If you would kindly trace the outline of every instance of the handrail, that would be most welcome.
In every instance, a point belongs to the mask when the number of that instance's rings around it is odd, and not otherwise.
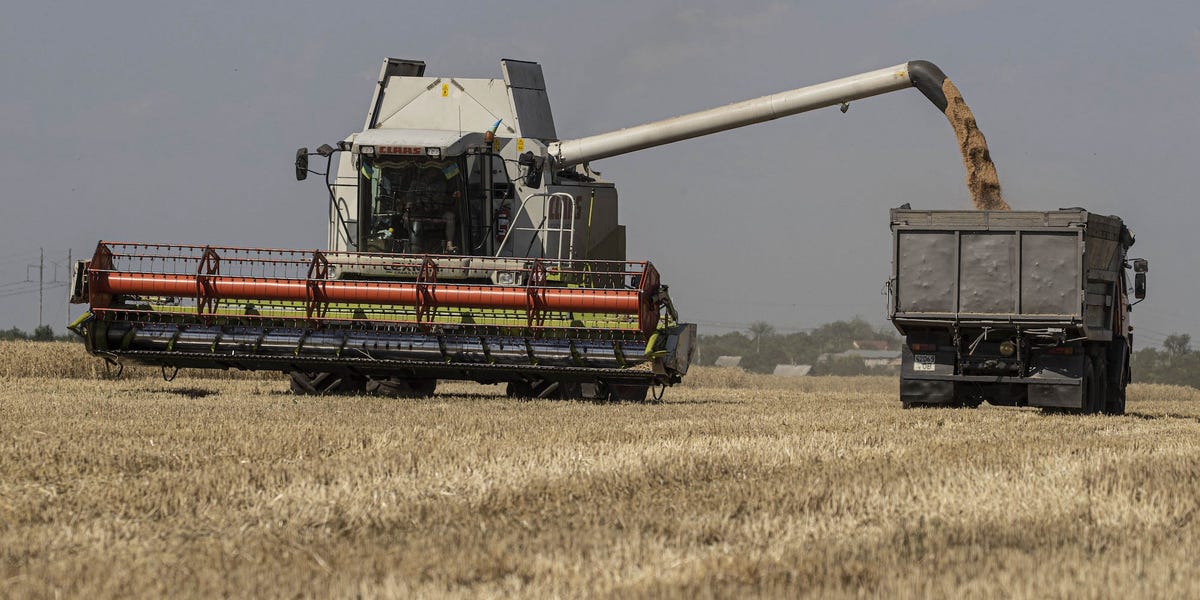
[[[543,235],[541,251],[537,258],[548,258],[546,249],[550,233],[558,233],[555,261],[561,265],[563,261],[563,237],[567,236],[567,261],[575,259],[575,224],[578,200],[571,194],[563,192],[529,194],[523,199],[519,208],[513,215],[512,224],[496,249],[496,257],[500,257],[514,231],[528,231],[533,233],[535,237],[539,234]],[[542,198],[542,215],[540,223],[534,227],[520,227],[516,225],[522,212],[528,215],[528,203],[535,198]],[[564,217],[561,205],[559,216],[560,226],[555,228],[549,227],[549,209],[555,199],[561,202],[568,202],[568,216]],[[570,227],[562,227],[563,219],[569,219]],[[525,258],[536,258],[530,255]]]

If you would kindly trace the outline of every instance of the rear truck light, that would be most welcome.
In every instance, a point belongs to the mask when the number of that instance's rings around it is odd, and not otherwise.
[[[1006,340],[1000,344],[999,349],[1001,355],[1006,357],[1010,357],[1015,353],[1016,349],[1016,345],[1011,341]]]
[[[909,345],[911,349],[916,352],[933,352],[937,350],[936,344],[926,343],[914,343]]]

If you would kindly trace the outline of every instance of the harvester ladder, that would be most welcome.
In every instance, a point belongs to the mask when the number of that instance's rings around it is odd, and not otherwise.
[[[564,261],[572,261],[575,257],[575,228],[578,212],[578,202],[574,195],[563,192],[530,194],[523,199],[519,208],[513,216],[511,226],[497,248],[496,256],[501,257],[515,231],[529,232],[532,236],[530,243],[530,251],[523,256],[530,258],[541,258],[548,261],[555,261],[558,267],[562,268]],[[541,202],[541,216],[539,222],[535,225],[521,227],[517,225],[520,215],[527,214],[530,223],[534,222],[533,215],[528,212],[529,202],[539,198]],[[541,242],[540,251],[536,256],[532,254],[532,244]],[[548,249],[552,240],[555,242],[553,255],[549,254]],[[550,218],[556,209],[557,219]],[[552,223],[557,220],[557,227]]]

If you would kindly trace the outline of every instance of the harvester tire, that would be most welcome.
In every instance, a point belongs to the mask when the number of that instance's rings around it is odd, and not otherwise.
[[[300,395],[349,395],[363,393],[366,382],[361,377],[350,374],[327,372],[309,372],[293,371],[289,373],[291,381],[291,392]]]
[[[646,402],[648,393],[650,388],[650,384],[610,384],[607,386],[609,393],[609,400],[615,402]]]
[[[422,398],[432,396],[436,390],[437,380],[432,378],[417,378],[384,377],[380,378],[370,378],[366,384],[366,393],[396,398]]]
[[[583,393],[579,383],[539,379],[532,381],[515,381],[509,382],[506,388],[506,396],[523,399],[582,399]]]
[[[521,399],[530,399],[534,397],[533,386],[529,382],[523,381],[509,381],[506,386],[506,396]]]

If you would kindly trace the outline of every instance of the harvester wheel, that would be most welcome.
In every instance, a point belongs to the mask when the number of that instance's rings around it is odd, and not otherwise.
[[[514,381],[507,383],[506,394],[510,397],[525,399],[579,399],[583,397],[580,383],[539,379],[534,381]]]
[[[647,396],[650,388],[650,384],[608,384],[609,400],[616,402],[646,402]]]
[[[312,373],[297,371],[293,371],[289,373],[291,380],[291,391],[296,394],[307,395],[357,394],[364,392],[365,382],[363,378],[350,374],[323,372]]]
[[[399,398],[419,398],[432,396],[436,389],[437,379],[427,378],[381,377],[383,378],[370,378],[366,384],[366,391],[371,394]]]
[[[528,399],[534,398],[533,387],[528,381],[509,381],[506,387],[506,395],[513,398]]]

